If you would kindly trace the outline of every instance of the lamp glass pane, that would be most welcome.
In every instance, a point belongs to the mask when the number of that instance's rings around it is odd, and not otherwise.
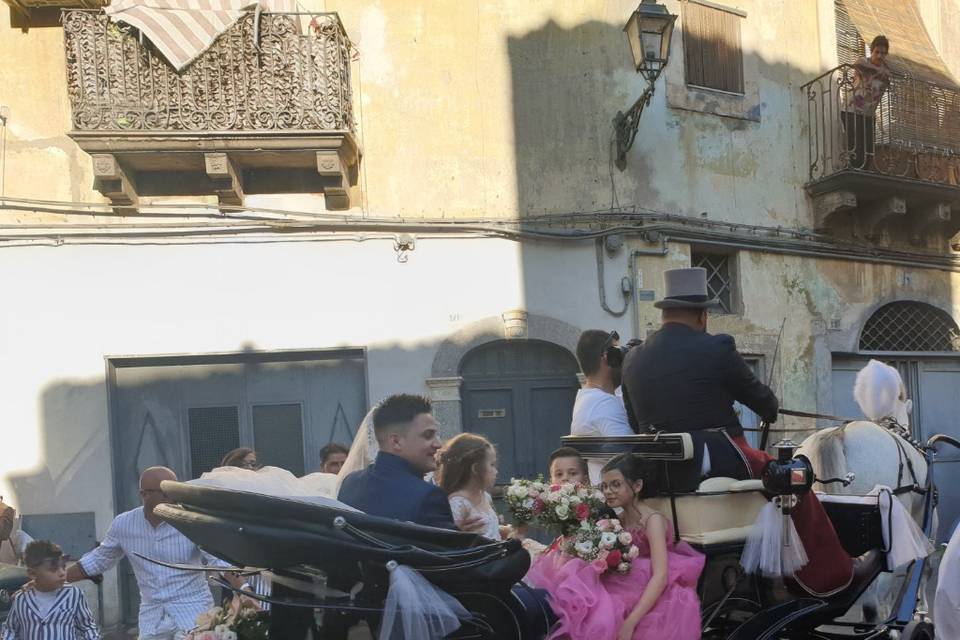
[[[661,60],[661,46],[662,34],[658,32],[654,32],[642,31],[641,37],[644,59],[647,65],[655,64]]]
[[[626,33],[636,69],[640,68],[644,59],[643,50],[641,47],[640,28],[637,13],[631,15],[626,27]]]

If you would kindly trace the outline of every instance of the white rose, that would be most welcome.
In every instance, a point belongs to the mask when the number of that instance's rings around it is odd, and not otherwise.
[[[620,573],[626,573],[628,572],[630,568],[629,564],[625,562],[621,562],[618,566],[617,568]]]
[[[619,520],[617,519],[613,519],[612,521],[613,529],[615,532],[619,532],[622,530],[622,526]]]
[[[601,535],[601,539],[600,543],[601,547],[607,549],[611,549],[615,544],[617,540],[616,534],[609,532],[603,532]]]
[[[566,507],[568,507],[572,504],[570,499],[565,496],[562,496],[560,500],[560,504]]]
[[[561,504],[555,508],[555,512],[558,518],[565,519],[569,517],[570,513],[569,508],[565,505]]]
[[[627,553],[627,557],[631,560],[633,560],[637,558],[639,554],[639,548],[635,545],[630,547]]]
[[[591,530],[591,523],[587,520],[583,520],[580,524],[580,529],[587,531]]]
[[[580,556],[587,556],[591,554],[593,549],[592,544],[588,541],[583,541],[585,542],[580,542],[574,545],[574,548]]]
[[[574,495],[569,498],[569,504],[573,506],[579,505],[582,501],[578,496]]]
[[[621,545],[626,546],[632,544],[632,535],[628,532],[624,531],[619,534],[618,539]]]

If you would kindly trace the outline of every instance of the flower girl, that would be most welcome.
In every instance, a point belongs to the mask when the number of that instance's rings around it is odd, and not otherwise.
[[[548,639],[598,639],[636,640],[654,638],[661,640],[695,640],[700,638],[700,605],[696,589],[705,558],[683,542],[674,543],[672,525],[666,517],[646,505],[643,499],[652,494],[650,464],[640,457],[626,454],[613,459],[603,467],[601,488],[608,508],[622,508],[621,521],[626,534],[623,539],[636,546],[626,572],[618,559],[620,551],[607,551],[604,544],[613,548],[609,541],[601,544],[593,561],[567,555],[572,545],[563,545],[542,555],[532,566],[526,578],[528,582],[551,593],[551,606],[559,619]]]
[[[477,533],[493,540],[500,540],[509,533],[506,527],[501,528],[498,515],[494,509],[489,491],[495,486],[497,474],[497,460],[495,447],[483,436],[470,433],[463,433],[448,441],[440,451],[437,475],[438,484],[448,496],[454,520],[458,525],[469,518],[482,517],[485,526]]]

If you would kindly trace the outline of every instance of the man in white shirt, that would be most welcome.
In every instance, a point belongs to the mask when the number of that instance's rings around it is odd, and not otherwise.
[[[573,410],[571,429],[571,436],[606,436],[633,435],[622,398],[616,393],[621,381],[620,363],[614,362],[612,367],[609,361],[609,348],[618,348],[619,339],[616,333],[599,330],[587,330],[582,333],[577,344],[576,355],[586,380],[583,386],[578,392]],[[602,462],[588,461],[589,474],[592,484],[599,484]]]
[[[100,575],[114,566],[125,555],[130,562],[137,580],[141,598],[139,621],[139,640],[179,640],[194,627],[197,616],[215,606],[204,572],[172,569],[145,560],[137,554],[168,563],[196,565],[203,564],[225,567],[230,565],[200,550],[195,544],[152,512],[157,505],[170,502],[159,488],[162,480],[177,480],[175,473],[166,467],[150,467],[140,476],[140,494],[143,506],[121,514],[114,519],[102,543],[69,568],[67,579],[72,582]],[[238,589],[242,581],[231,574],[223,574]]]

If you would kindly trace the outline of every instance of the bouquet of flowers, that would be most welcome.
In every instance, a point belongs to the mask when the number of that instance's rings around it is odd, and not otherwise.
[[[257,609],[235,605],[227,608],[217,606],[198,616],[195,628],[185,636],[185,640],[267,640],[269,636],[269,626],[267,622],[257,617]]]
[[[534,504],[534,510],[537,523],[545,528],[559,532],[561,535],[568,536],[580,530],[583,523],[596,521],[605,503],[602,492],[589,485],[553,484],[541,492]]]
[[[515,522],[519,525],[533,524],[567,535],[577,530],[584,521],[597,519],[604,502],[602,493],[591,485],[549,484],[544,482],[542,476],[535,480],[513,479],[505,492],[505,499]]]
[[[618,519],[601,519],[593,523],[586,520],[575,533],[565,538],[562,549],[563,553],[580,558],[589,563],[600,574],[610,571],[626,574],[630,571],[632,561],[639,555],[639,549],[634,543],[632,534],[624,529]]]
[[[513,518],[514,523],[519,526],[528,525],[533,521],[543,505],[540,495],[549,489],[541,475],[535,480],[519,479],[513,478],[504,493],[504,498]]]

